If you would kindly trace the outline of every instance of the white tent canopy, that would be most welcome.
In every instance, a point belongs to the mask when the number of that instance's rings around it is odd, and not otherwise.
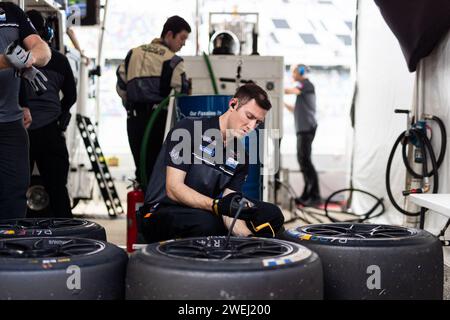
[[[365,189],[387,200],[388,213],[378,219],[382,222],[402,224],[404,217],[390,205],[386,192],[385,175],[388,156],[396,139],[406,128],[407,121],[404,115],[394,113],[394,109],[412,109],[416,107],[423,108],[424,112],[437,116],[449,124],[450,93],[448,89],[450,82],[450,33],[446,36],[430,55],[420,62],[416,73],[409,73],[398,42],[382,17],[378,8],[373,1],[359,1],[357,44],[357,83],[353,175],[353,187]],[[402,203],[401,191],[404,190],[406,171],[400,157],[396,155],[392,168],[391,185],[399,203]],[[450,193],[449,158],[448,152],[439,171],[440,182],[439,193]],[[444,227],[446,219],[440,216],[432,213],[427,215],[426,228],[436,234]],[[440,147],[439,130],[436,123],[430,123],[434,133],[433,145],[437,154]],[[364,203],[356,196],[355,208],[368,209],[369,204]]]

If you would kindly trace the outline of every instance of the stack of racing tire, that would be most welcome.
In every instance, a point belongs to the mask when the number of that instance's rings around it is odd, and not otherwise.
[[[209,237],[174,240],[150,245],[131,256],[127,270],[126,299],[175,299],[179,300],[200,299],[308,299],[371,300],[428,299],[438,300],[443,298],[443,255],[441,242],[433,235],[423,230],[385,225],[341,223],[310,225],[286,231],[282,236],[283,240],[252,238],[232,238],[228,243],[225,237]]]
[[[282,239],[222,237],[205,237],[180,239],[146,245],[144,249],[134,252],[129,258],[124,250],[106,242],[105,230],[96,223],[78,219],[21,219],[0,221],[0,299],[32,300],[36,299],[83,300],[113,299],[190,300],[269,300],[284,299],[288,300],[349,299],[443,299],[443,260],[442,245],[438,238],[423,230],[385,225],[343,223],[308,225],[284,232]]]
[[[322,262],[324,278],[324,299],[379,300],[397,300],[402,299],[425,300],[443,300],[443,254],[442,245],[439,239],[425,230],[386,225],[341,223],[325,224],[309,225],[286,231],[283,238],[303,245],[318,254]]]
[[[209,300],[255,300],[296,299],[317,300],[323,298],[322,266],[318,255],[298,244],[277,239],[220,237],[200,237],[183,239],[151,244],[142,250],[131,255],[128,266],[126,282],[126,299],[138,300],[142,299]]]
[[[43,219],[26,219],[0,220],[0,300],[115,300],[124,298],[125,278],[126,266],[128,257],[125,251],[112,244],[106,242],[106,234],[104,228],[95,223],[79,219]]]

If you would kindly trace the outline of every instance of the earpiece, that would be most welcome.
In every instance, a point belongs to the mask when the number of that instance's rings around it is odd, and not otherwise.
[[[57,18],[50,16],[46,18],[45,18],[42,13],[38,11],[33,9],[26,12],[29,18],[29,20],[33,25],[39,35],[44,41],[49,42],[54,38],[55,32],[52,27],[52,22]]]
[[[231,108],[235,109],[237,103],[236,102],[232,102],[230,106],[231,106]]]
[[[304,75],[306,71],[304,66],[300,66],[299,68],[298,66],[298,70],[299,74],[303,76]]]
[[[43,37],[45,41],[49,42],[53,39],[54,35],[54,31],[50,24],[48,20],[47,20],[45,24]]]

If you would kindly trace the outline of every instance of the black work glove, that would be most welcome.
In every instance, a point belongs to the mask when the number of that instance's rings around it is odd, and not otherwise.
[[[37,95],[42,95],[46,90],[47,92],[47,88],[45,84],[48,80],[44,74],[36,68],[35,67],[31,67],[31,68],[22,69],[21,72],[21,77],[27,80]]]
[[[239,192],[235,192],[227,195],[221,198],[214,199],[212,207],[212,211],[217,215],[229,216],[234,218],[237,213],[239,208],[240,202],[243,198],[243,194]],[[245,204],[238,218],[244,220],[250,220],[254,217],[255,211],[251,206],[252,204],[249,200],[245,199]]]
[[[14,41],[7,46],[4,53],[7,60],[15,69],[20,70],[27,68],[27,63],[32,59],[32,55],[30,51],[27,51],[19,45],[18,41]]]
[[[58,127],[61,131],[65,132],[70,122],[72,114],[68,111],[63,111],[59,117],[57,123]]]
[[[283,230],[284,218],[283,214],[279,207],[271,203],[259,201],[256,201],[253,208],[254,213],[251,219],[246,223],[255,236],[260,237],[274,238],[279,232]]]

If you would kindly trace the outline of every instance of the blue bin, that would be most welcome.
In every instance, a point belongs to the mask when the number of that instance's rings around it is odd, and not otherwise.
[[[177,119],[180,120],[186,117],[192,118],[220,116],[228,110],[228,104],[232,96],[226,95],[201,95],[197,96],[186,96],[178,97],[176,102],[177,110]],[[247,180],[242,189],[245,196],[254,199],[261,200],[262,193],[261,190],[262,181],[260,173],[261,166],[258,158],[258,163],[249,165],[249,170]],[[245,148],[248,150],[249,139],[245,138]]]
[[[182,96],[177,99],[177,113],[178,121],[186,117],[192,118],[203,117],[208,117],[219,116],[226,112],[228,108],[228,104],[232,97],[228,95],[201,95],[197,96]]]

